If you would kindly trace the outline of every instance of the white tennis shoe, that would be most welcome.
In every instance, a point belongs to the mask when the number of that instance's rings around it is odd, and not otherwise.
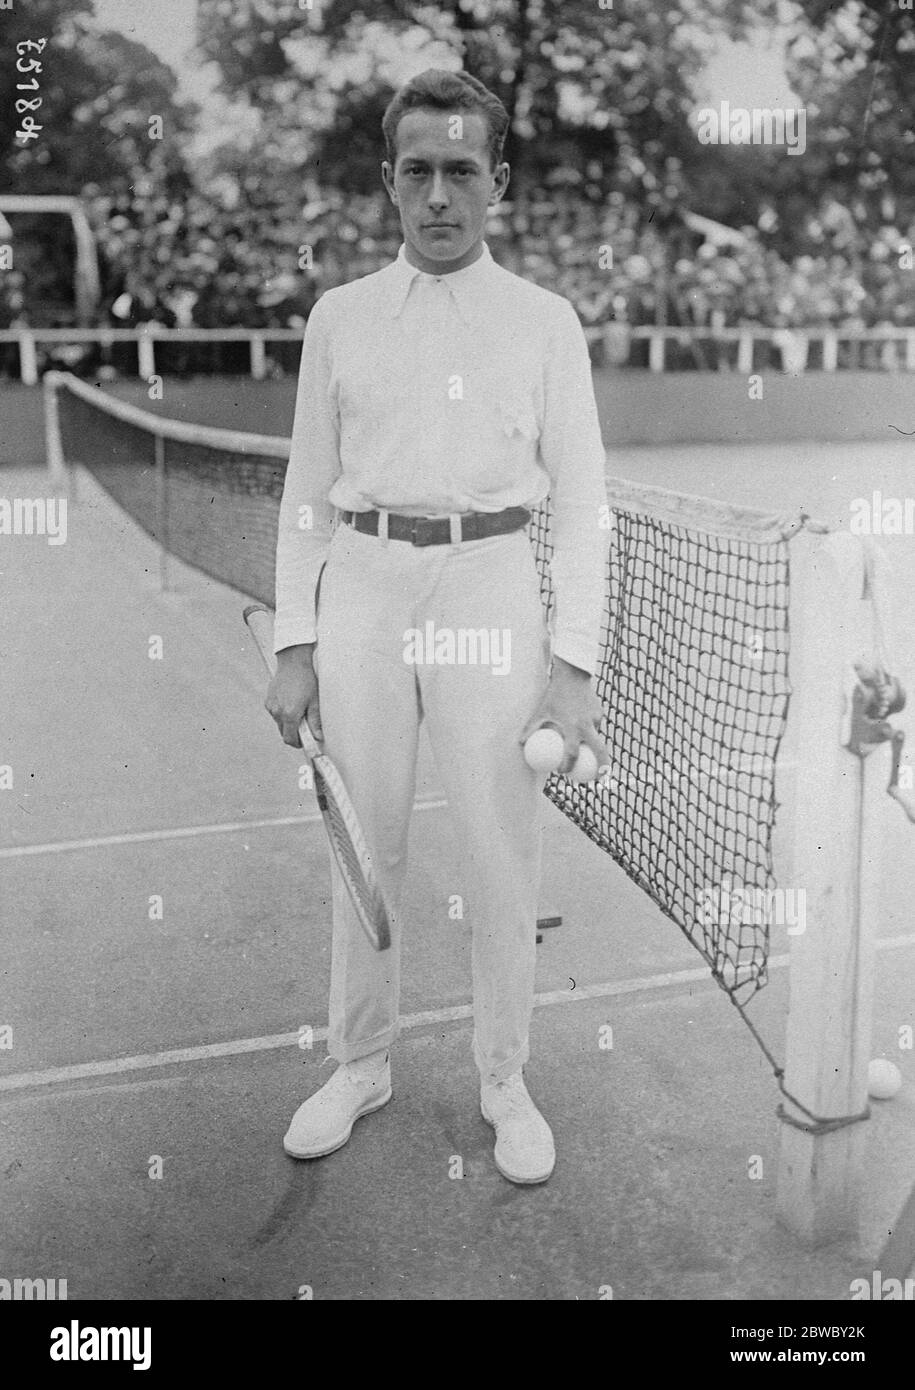
[[[520,1070],[505,1081],[481,1085],[481,1112],[485,1121],[496,1130],[494,1156],[497,1168],[509,1181],[520,1184],[533,1184],[547,1181],[555,1166],[555,1148],[551,1130],[528,1093]]]
[[[341,1064],[325,1084],[299,1107],[295,1113],[283,1141],[285,1152],[290,1156],[301,1159],[316,1158],[333,1152],[347,1143],[356,1119],[386,1105],[392,1097],[390,1060],[389,1053],[385,1050],[354,1062]]]

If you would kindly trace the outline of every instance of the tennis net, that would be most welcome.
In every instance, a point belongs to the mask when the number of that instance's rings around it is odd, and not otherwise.
[[[624,869],[701,952],[722,988],[744,1001],[765,983],[775,882],[771,847],[776,814],[775,765],[789,709],[789,540],[804,522],[609,478],[607,524],[610,535],[602,642],[596,686],[603,710],[600,731],[610,753],[610,767],[597,782],[577,784],[558,774],[545,787],[551,801]],[[49,462],[58,474],[76,462],[90,471],[110,494],[170,554],[270,605],[274,600],[274,557],[277,521],[289,445],[286,439],[191,426],[143,412],[59,372],[46,376]],[[545,608],[552,606],[549,502],[536,511],[530,526]]]
[[[44,377],[49,466],[55,474],[79,464],[92,474],[118,504],[169,554],[271,606],[274,601],[274,556],[279,508],[289,450],[287,439],[193,425],[152,414],[102,392],[65,373],[49,373]]]

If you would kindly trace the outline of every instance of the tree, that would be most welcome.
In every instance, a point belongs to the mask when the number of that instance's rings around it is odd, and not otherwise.
[[[697,31],[677,7],[639,6],[612,11],[582,0],[454,0],[438,6],[406,0],[378,0],[369,7],[351,0],[330,0],[317,10],[296,15],[286,0],[201,0],[198,12],[200,53],[218,64],[224,90],[257,106],[268,125],[295,123],[308,136],[310,172],[327,185],[366,193],[378,186],[380,116],[395,87],[408,73],[429,65],[464,66],[502,96],[511,116],[507,153],[514,167],[515,189],[537,186],[550,176],[563,175],[587,196],[602,197],[613,187],[639,198],[649,210],[674,203],[682,194],[682,169],[696,151],[686,118],[692,101],[688,75],[698,66]],[[704,9],[704,25],[741,33],[751,12],[741,1],[709,0]]]
[[[790,71],[795,86],[808,108],[808,151],[803,161],[785,162],[803,168],[780,168],[780,184],[774,190],[779,222],[771,229],[785,255],[827,257],[852,270],[862,289],[862,309],[865,319],[915,323],[915,276],[901,268],[901,258],[915,240],[915,130],[912,123],[912,68],[915,51],[915,10],[887,0],[857,0],[854,5],[811,0],[789,47]]]
[[[116,32],[98,32],[88,22],[92,14],[91,0],[76,0],[63,12],[55,0],[37,0],[0,15],[7,54],[16,55],[16,44],[27,38],[47,38],[37,79],[42,103],[35,120],[42,128],[36,138],[25,143],[15,137],[15,124],[0,127],[0,167],[3,190],[13,193],[82,195],[100,239],[104,298],[111,301],[125,273],[116,263],[120,254],[150,242],[147,233],[162,219],[163,210],[186,196],[191,185],[182,150],[192,126],[193,110],[177,101],[177,77],[153,52]],[[27,315],[65,321],[72,317],[73,254],[68,231],[63,237],[59,220],[36,214],[12,216],[17,271],[24,279]],[[15,109],[16,60],[0,63],[0,100],[5,110]]]
[[[331,205],[312,222],[323,285],[359,273],[360,251],[367,242],[365,272],[379,264],[397,243],[396,222],[379,182],[381,116],[397,85],[425,67],[467,68],[501,96],[511,116],[506,152],[514,172],[503,214],[492,221],[490,238],[503,258],[533,278],[563,285],[587,320],[606,318],[615,300],[607,274],[596,274],[601,245],[611,238],[620,254],[634,254],[645,229],[651,253],[651,275],[676,250],[673,237],[682,231],[677,210],[688,203],[692,169],[702,155],[689,120],[694,100],[689,77],[700,65],[703,38],[709,29],[738,37],[758,12],[737,0],[708,0],[698,27],[677,7],[638,6],[613,11],[589,0],[454,0],[436,6],[411,0],[377,0],[371,5],[335,0],[297,16],[286,0],[200,0],[197,35],[202,56],[217,63],[223,94],[257,112],[263,151],[291,150],[291,161],[258,160],[258,193],[265,205],[288,210],[289,182],[318,186]],[[665,298],[651,286],[638,298],[662,316]],[[532,229],[543,226],[552,254],[539,254]]]
[[[795,85],[813,114],[814,141],[802,175],[808,198],[832,199],[852,209],[857,224],[873,233],[894,220],[911,225],[915,215],[915,128],[912,121],[912,73],[915,60],[915,10],[889,0],[856,0],[855,6],[810,0],[803,23],[790,45],[791,72]],[[802,180],[796,175],[795,189]]]

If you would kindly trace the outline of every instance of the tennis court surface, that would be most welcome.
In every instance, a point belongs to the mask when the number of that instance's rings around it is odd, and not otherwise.
[[[860,1237],[808,1253],[774,1222],[778,1091],[764,1058],[687,940],[605,855],[545,801],[544,914],[562,913],[563,926],[543,932],[529,1085],[557,1135],[558,1169],[543,1189],[513,1189],[494,1170],[489,1129],[480,1118],[470,1045],[468,931],[446,911],[456,863],[434,769],[424,752],[413,832],[403,1006],[407,1024],[394,1057],[394,1102],[358,1125],[346,1149],[315,1164],[286,1159],[280,1141],[291,1111],[320,1082],[329,962],[326,847],[311,793],[298,788],[298,758],[281,744],[262,706],[264,678],[241,622],[239,594],[172,561],[170,591],[159,591],[157,547],[83,474],[63,546],[36,536],[4,537],[3,754],[15,781],[1,799],[4,945],[0,1023],[12,1028],[12,1047],[0,1050],[0,1136],[4,1199],[3,1275],[67,1278],[70,1298],[465,1298],[635,1299],[847,1299],[851,1280],[869,1273],[914,1179],[915,1069],[896,1039],[912,1018],[915,941],[907,884],[913,829],[890,803],[885,813],[889,870],[877,956],[873,1055],[893,1057],[904,1072],[904,1090],[868,1122],[870,1174]],[[854,445],[613,451],[613,473],[749,505],[803,510],[846,525],[849,496],[905,495],[912,447]],[[781,1053],[787,1003],[786,939],[774,941],[770,984],[754,1000],[754,1018]],[[46,494],[45,476],[13,468],[0,473],[6,497]],[[910,536],[887,541],[905,594],[915,580]],[[915,618],[902,612],[903,683],[915,690]],[[790,824],[790,778],[782,807],[780,824]]]

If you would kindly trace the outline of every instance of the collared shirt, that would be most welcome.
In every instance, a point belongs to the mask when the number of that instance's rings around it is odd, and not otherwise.
[[[304,338],[290,458],[279,516],[275,650],[315,641],[315,588],[328,549],[336,508],[355,511],[377,509],[432,515],[532,506],[551,494],[554,606],[552,653],[591,673],[595,669],[603,608],[607,541],[604,455],[585,336],[570,302],[497,266],[485,244],[480,258],[464,269],[441,276],[426,275],[400,256],[380,271],[326,292],[311,311]]]

